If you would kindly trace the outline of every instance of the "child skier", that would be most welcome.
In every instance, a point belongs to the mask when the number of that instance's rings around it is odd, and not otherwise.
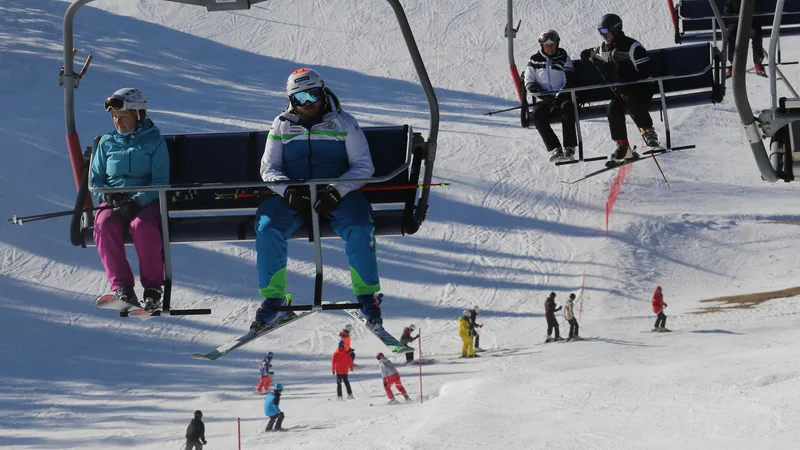
[[[555,299],[556,295],[556,292],[551,292],[544,305],[545,307],[545,314],[548,326],[546,343],[564,340],[560,337],[559,330],[559,325],[554,313],[558,311],[563,307],[556,307]],[[554,328],[555,332],[555,338],[551,338],[550,335]]]
[[[273,375],[272,368],[272,359],[274,355],[272,352],[267,352],[269,353],[265,356],[260,365],[260,380],[258,385],[256,389],[256,393],[261,393],[268,394],[270,386],[272,381],[271,376]]]
[[[385,357],[383,353],[377,353],[377,359],[381,366],[381,370],[383,385],[389,399],[389,404],[397,404],[398,402],[394,397],[391,387],[393,384],[404,397],[406,401],[411,401],[411,399],[407,394],[405,389],[402,385],[399,373],[393,363]]]
[[[419,337],[419,335],[412,337],[411,334],[416,328],[414,324],[412,324],[404,328],[402,334],[400,338],[400,342],[405,345],[408,346],[415,340]],[[414,360],[414,352],[413,351],[405,353],[407,364]]]
[[[353,371],[354,367],[353,361],[350,355],[345,349],[345,341],[339,341],[338,347],[332,357],[332,373],[336,376],[337,386],[337,400],[342,401],[342,382],[345,385],[348,399],[353,399],[352,390],[348,378],[349,371]]]
[[[651,331],[656,332],[667,332],[672,331],[665,327],[667,318],[663,311],[668,305],[664,302],[661,286],[657,286],[652,296],[652,304],[653,312],[658,315],[654,327]]]
[[[461,317],[459,319],[459,335],[462,340],[462,345],[461,358],[471,358],[476,356],[474,349],[473,341],[471,333],[470,317],[471,315],[469,310],[464,310]]]
[[[266,432],[277,431],[286,431],[286,429],[282,428],[282,424],[285,417],[279,406],[280,401],[283,388],[282,384],[278,383],[273,390],[265,399],[264,412],[266,416],[270,418],[265,430]]]
[[[573,311],[575,295],[574,293],[571,293],[564,307],[563,312],[564,317],[566,321],[570,324],[570,328],[567,340],[567,342],[574,340],[583,340],[578,336],[579,329],[579,325]]]
[[[355,351],[351,348],[350,344],[352,328],[352,324],[347,324],[344,328],[339,334],[340,340],[345,342],[345,351],[348,352],[354,362],[355,356]]]

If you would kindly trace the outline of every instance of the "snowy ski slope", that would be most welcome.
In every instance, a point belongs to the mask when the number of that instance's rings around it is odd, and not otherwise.
[[[253,243],[173,246],[175,307],[211,307],[213,315],[137,321],[121,319],[94,306],[93,298],[109,289],[96,250],[71,247],[65,218],[0,229],[0,447],[18,449],[178,449],[195,408],[204,412],[209,450],[236,449],[236,418],[241,418],[242,448],[385,449],[709,449],[793,448],[800,421],[797,350],[800,306],[794,298],[775,299],[756,306],[698,315],[708,298],[783,289],[797,285],[797,187],[762,182],[746,143],[730,96],[721,104],[670,111],[674,145],[695,144],[697,149],[658,158],[673,187],[668,190],[653,163],[637,163],[625,183],[605,235],[604,205],[614,173],[569,186],[559,182],[580,177],[590,166],[552,166],[534,129],[520,129],[516,112],[489,117],[482,113],[515,105],[503,35],[506,2],[495,0],[408,0],[403,1],[442,110],[435,178],[453,184],[433,191],[429,217],[417,235],[378,240],[386,327],[396,335],[411,322],[422,330],[424,351],[438,363],[423,368],[423,404],[370,408],[368,404],[386,401],[374,353],[383,350],[367,331],[356,326],[352,344],[358,356],[353,381],[356,402],[336,403],[329,359],[348,316],[338,311],[315,314],[214,362],[192,360],[189,354],[226,342],[247,328],[258,304]],[[77,123],[83,145],[112,128],[102,100],[119,87],[136,86],[149,97],[151,117],[164,133],[266,129],[285,104],[284,80],[296,67],[313,66],[362,125],[409,124],[427,136],[426,103],[389,5],[383,1],[333,0],[266,1],[242,12],[218,13],[158,0],[98,0],[78,12],[75,31],[80,60],[90,53],[96,58],[76,94]],[[63,93],[55,78],[61,63],[61,26],[68,1],[4,0],[0,2],[0,210],[5,218],[72,208],[75,192],[64,138]],[[650,49],[672,45],[666,0],[516,1],[515,16],[523,21],[515,49],[520,68],[537,48],[535,38],[543,29],[556,28],[571,55],[599,42],[594,24],[607,11],[621,14],[627,31]],[[559,303],[579,288],[586,272],[581,329],[586,342],[544,345],[543,300],[553,290]],[[251,393],[258,380],[258,360],[268,351],[275,352],[275,381],[287,387],[281,404],[288,425],[310,424],[307,430],[276,435],[263,433],[263,398]],[[496,350],[477,360],[460,360],[456,318],[473,304],[481,306],[482,347]],[[314,253],[309,243],[291,242],[289,287],[297,303],[313,294]],[[326,296],[350,299],[349,275],[341,241],[325,240]],[[581,122],[587,153],[601,155],[614,149],[603,120]],[[663,285],[671,334],[651,334],[650,295],[656,284]],[[747,80],[754,106],[768,106],[768,80],[752,77]],[[405,385],[416,398],[420,390],[417,367],[400,368]],[[782,41],[783,60],[800,59],[800,46],[791,37]],[[782,69],[793,84],[800,79],[796,65]]]

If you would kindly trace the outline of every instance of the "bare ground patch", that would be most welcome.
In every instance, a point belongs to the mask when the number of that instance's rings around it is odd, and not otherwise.
[[[702,314],[711,313],[733,309],[748,309],[772,299],[792,297],[800,295],[800,287],[794,287],[781,290],[723,297],[701,300],[701,303],[711,303],[714,304],[703,308],[699,311],[694,312],[694,314]]]

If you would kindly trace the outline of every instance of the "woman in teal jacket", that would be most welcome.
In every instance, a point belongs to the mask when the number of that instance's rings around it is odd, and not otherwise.
[[[283,388],[282,384],[277,384],[273,390],[265,399],[264,412],[266,416],[270,418],[265,431],[273,431],[273,426],[275,426],[274,431],[285,431],[282,427],[282,423],[284,419],[284,413],[281,411],[279,406],[281,395]]]
[[[134,276],[125,254],[123,232],[127,229],[132,236],[139,261],[141,283],[144,289],[145,309],[156,309],[161,302],[164,268],[160,227],[160,215],[157,192],[132,192],[109,194],[93,194],[101,206],[109,205],[114,208],[97,211],[95,217],[94,240],[108,279],[117,299],[134,307],[142,307],[134,290]],[[91,187],[98,188],[134,187],[169,184],[169,156],[165,140],[158,129],[146,114],[147,100],[138,89],[125,88],[117,91],[105,101],[105,110],[111,113],[115,130],[102,136],[93,155],[90,176]]]

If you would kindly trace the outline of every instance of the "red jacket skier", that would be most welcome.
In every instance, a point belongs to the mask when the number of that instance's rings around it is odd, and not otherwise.
[[[668,305],[664,302],[663,297],[662,290],[661,286],[657,286],[652,296],[652,304],[653,312],[658,315],[654,327],[652,331],[656,332],[671,331],[666,328],[666,316],[663,311]]]

